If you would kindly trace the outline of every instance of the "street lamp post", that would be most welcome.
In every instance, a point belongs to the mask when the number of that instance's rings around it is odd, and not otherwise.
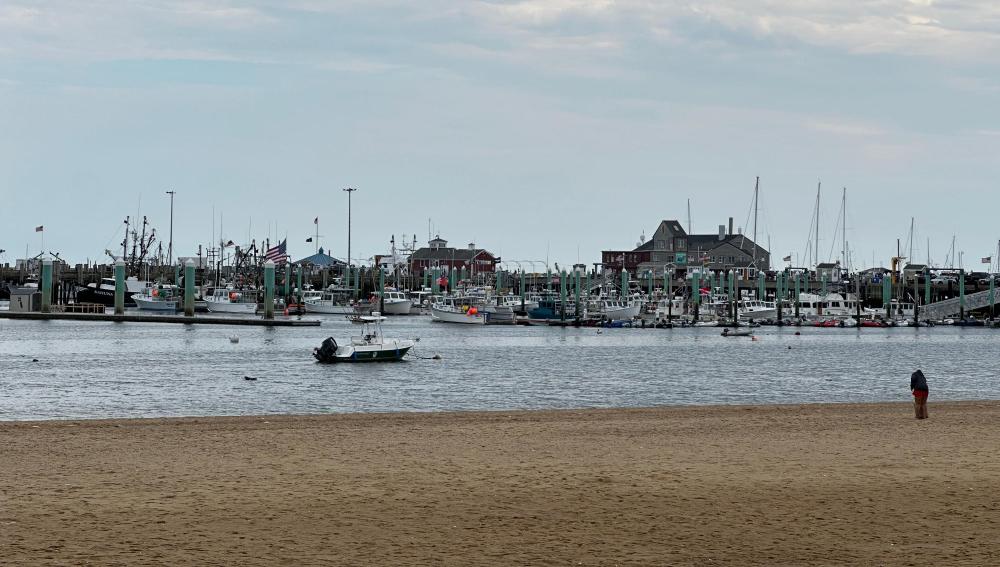
[[[173,231],[173,219],[174,201],[175,191],[171,190],[166,192],[166,194],[170,195],[170,229],[169,234],[168,255],[169,265],[173,265],[172,247]]]
[[[351,194],[358,190],[352,187],[348,187],[343,189],[343,191],[348,193],[348,239],[348,251],[347,264],[349,270],[351,266]]]

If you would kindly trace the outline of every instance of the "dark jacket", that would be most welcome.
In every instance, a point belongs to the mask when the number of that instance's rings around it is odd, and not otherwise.
[[[910,389],[918,391],[929,391],[926,379],[922,371],[918,369],[918,370],[911,374]]]

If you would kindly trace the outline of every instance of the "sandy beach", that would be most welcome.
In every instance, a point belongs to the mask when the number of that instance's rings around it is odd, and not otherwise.
[[[623,410],[213,418],[0,423],[0,565],[998,565],[1000,559],[1000,402],[933,403],[929,421],[914,421],[910,404],[666,408]]]

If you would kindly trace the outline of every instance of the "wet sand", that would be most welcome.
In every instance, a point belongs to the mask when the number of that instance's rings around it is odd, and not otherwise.
[[[129,420],[0,424],[0,565],[991,565],[1000,565],[1000,402],[933,403],[929,421],[914,421],[910,404],[668,408],[619,410]]]

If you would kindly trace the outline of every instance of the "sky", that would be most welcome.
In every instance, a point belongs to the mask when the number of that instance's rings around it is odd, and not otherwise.
[[[598,262],[603,249],[631,249],[664,219],[686,220],[689,199],[694,233],[713,233],[731,217],[749,233],[755,178],[760,177],[758,240],[778,258],[789,254],[805,263],[818,182],[822,182],[819,259],[839,257],[841,192],[847,188],[847,236],[854,266],[887,265],[900,239],[906,255],[912,217],[915,259],[944,265],[954,240],[967,268],[998,254],[1000,193],[1000,3],[983,1],[883,0],[852,2],[785,0],[720,0],[715,2],[530,0],[518,1],[172,1],[4,0],[0,5],[0,246],[2,263],[43,248],[73,263],[106,259],[105,249],[118,249],[125,216],[146,215],[166,247],[170,221],[168,190],[174,190],[174,247],[179,255],[192,255],[212,241],[286,238],[293,258],[312,254],[316,217],[322,245],[340,259],[347,255],[347,195],[341,188],[357,187],[352,199],[352,256],[358,260],[388,251],[390,237],[427,243],[429,231],[461,247],[473,242],[498,254],[512,267]]]

